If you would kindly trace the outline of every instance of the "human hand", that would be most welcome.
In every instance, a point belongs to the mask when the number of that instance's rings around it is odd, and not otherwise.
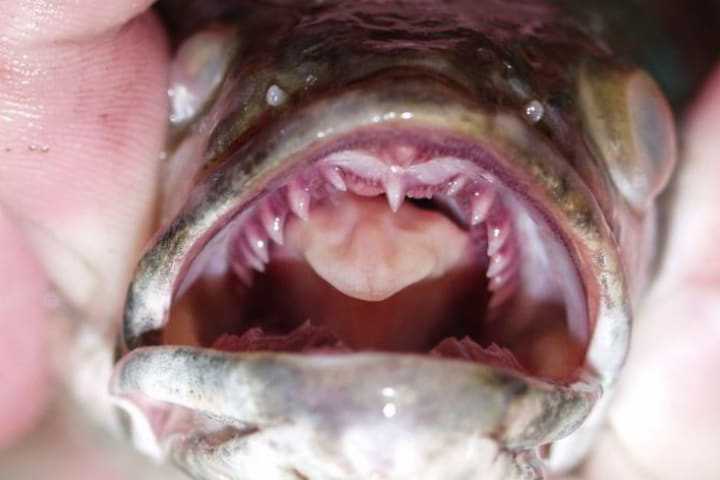
[[[608,425],[586,468],[586,479],[615,478],[645,480],[711,479],[720,478],[720,382],[714,370],[720,363],[720,257],[715,242],[720,232],[720,137],[716,134],[720,121],[720,72],[716,72],[684,122],[682,155],[677,179],[671,192],[667,213],[670,219],[669,233],[660,274],[644,302],[636,322],[630,354],[609,419]]]
[[[59,333],[58,315],[97,324],[98,329],[108,328],[120,311],[133,261],[150,233],[166,120],[168,53],[164,33],[154,14],[145,11],[151,1],[5,1],[0,4],[0,199],[0,324],[4,333],[0,341],[0,448],[30,427],[43,410],[53,380],[49,375],[50,336]]]

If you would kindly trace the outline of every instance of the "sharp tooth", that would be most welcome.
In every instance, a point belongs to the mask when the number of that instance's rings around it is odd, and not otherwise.
[[[464,187],[467,183],[467,177],[460,176],[449,182],[448,187],[446,192],[448,196],[453,196],[459,193]]]
[[[471,225],[476,226],[482,223],[486,219],[495,199],[495,192],[492,190],[488,190],[483,192],[474,192],[471,204]]]
[[[513,280],[517,269],[513,265],[491,278],[487,288],[492,292],[496,292],[501,289],[506,285],[512,280]]]
[[[328,182],[334,187],[338,190],[343,192],[347,191],[347,186],[339,169],[339,168],[330,166],[322,170],[323,175]]]
[[[496,277],[509,271],[516,261],[517,253],[513,243],[506,243],[505,248],[498,252],[493,253],[490,257],[490,264],[488,268],[487,275],[490,278]]]
[[[247,264],[254,269],[261,273],[265,271],[265,265],[253,252],[247,245],[241,245],[240,249],[244,257]]]
[[[503,274],[494,277],[489,280],[488,288],[491,292],[495,292],[501,289],[507,282],[509,278],[509,274],[504,272]]]
[[[289,206],[293,213],[301,219],[306,222],[309,218],[310,194],[305,189],[296,182],[292,182],[288,187],[288,200]]]
[[[403,180],[394,175],[390,175],[384,180],[383,184],[386,192],[386,196],[390,207],[394,213],[398,211],[405,199],[405,189],[403,184]]]
[[[247,227],[246,236],[248,244],[257,257],[264,263],[268,263],[269,261],[268,240],[262,236],[258,228],[254,226]]]
[[[272,209],[268,203],[265,203],[260,210],[260,219],[263,226],[269,237],[279,245],[284,244],[284,215],[277,215],[273,213]]]
[[[509,237],[510,227],[508,220],[504,219],[501,223],[488,225],[488,255],[491,256],[495,255],[504,245],[508,237]]]
[[[513,253],[511,252],[502,252],[504,253],[499,253],[491,257],[490,261],[490,265],[487,271],[487,277],[492,278],[499,274],[505,269],[512,259]]]

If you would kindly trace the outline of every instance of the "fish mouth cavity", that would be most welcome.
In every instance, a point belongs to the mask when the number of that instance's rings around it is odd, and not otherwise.
[[[469,398],[436,398],[443,375],[460,376],[482,390],[473,400],[487,402],[500,385],[512,386],[502,398],[540,398],[536,415],[526,416],[514,448],[532,448],[570,434],[589,414],[602,389],[611,383],[623,360],[628,332],[624,281],[613,238],[589,189],[539,132],[520,116],[467,103],[466,97],[441,83],[421,80],[374,90],[364,85],[309,106],[237,148],[198,187],[177,219],[144,257],[129,291],[124,324],[125,355],[116,367],[112,394],[136,406],[158,403],[219,415],[234,387],[226,383],[239,375],[245,385],[266,377],[240,411],[227,414],[245,427],[272,424],[283,414],[258,407],[262,396],[268,406],[291,398],[299,380],[317,386],[317,397],[338,398],[337,392],[399,388],[413,391],[408,397],[444,405],[448,409],[460,408]],[[341,421],[309,399],[292,398],[315,427],[332,416],[331,430]],[[380,245],[381,257],[361,279],[346,274],[361,263],[365,245]],[[375,318],[396,334],[390,342],[362,327]],[[492,437],[511,420],[503,409],[483,433]],[[377,402],[353,406],[355,420],[378,414]],[[408,261],[401,247],[410,244],[424,248],[423,262]],[[378,234],[374,244],[347,233],[362,229],[393,234],[389,239]],[[200,393],[199,368],[216,381]],[[573,415],[548,416],[553,404],[571,409]],[[358,221],[369,211],[378,221],[368,227]],[[436,421],[421,415],[413,420],[428,427]],[[353,318],[353,328],[345,328],[339,312]],[[339,371],[363,380],[348,384]],[[437,365],[434,379],[422,371]],[[388,272],[403,271],[402,280],[381,272]],[[332,309],[315,308],[329,298]],[[178,376],[167,378],[169,368],[178,368]],[[391,374],[376,365],[399,369]],[[421,319],[424,327],[419,329],[412,319]],[[540,427],[547,435],[530,435]]]
[[[591,328],[583,285],[575,263],[555,225],[490,170],[497,162],[487,150],[445,138],[435,143],[429,131],[382,127],[353,132],[311,153],[248,205],[234,221],[225,243],[203,252],[208,261],[193,268],[178,287],[178,299],[163,333],[162,344],[196,346],[236,352],[266,351],[318,353],[347,353],[361,351],[420,353],[487,363],[570,384],[580,376]]]

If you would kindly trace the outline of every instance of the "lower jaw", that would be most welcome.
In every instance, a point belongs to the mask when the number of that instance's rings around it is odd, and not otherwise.
[[[310,478],[314,480],[383,478],[458,479],[482,472],[484,478],[503,480],[543,479],[541,461],[549,445],[578,428],[586,419],[602,392],[592,380],[561,386],[483,364],[407,354],[373,353],[306,355],[279,353],[226,353],[189,347],[157,347],[135,350],[121,361],[111,389],[130,417],[138,447],[160,458],[171,452],[173,461],[198,479],[235,478]],[[299,476],[286,476],[295,471]]]

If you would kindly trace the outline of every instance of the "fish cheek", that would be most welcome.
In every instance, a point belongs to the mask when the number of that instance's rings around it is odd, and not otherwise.
[[[639,212],[647,211],[656,197],[660,194],[667,184],[675,166],[677,154],[677,143],[673,113],[663,93],[653,79],[642,70],[594,65],[585,65],[580,68],[578,83],[579,104],[586,134],[598,158],[606,164],[613,183],[631,207]]]

